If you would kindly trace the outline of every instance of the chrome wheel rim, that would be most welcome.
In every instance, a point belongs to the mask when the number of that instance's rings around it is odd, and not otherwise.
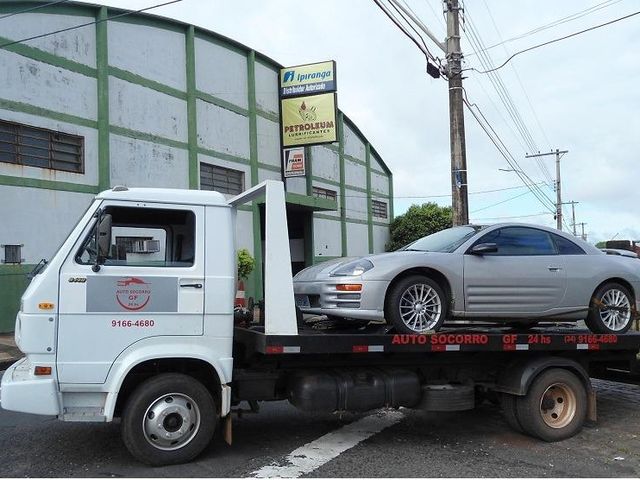
[[[575,418],[577,401],[574,392],[566,384],[560,383],[556,383],[549,386],[544,393],[540,402],[540,413],[543,420],[546,425],[552,428],[564,428]]]
[[[169,393],[157,398],[146,410],[143,420],[143,432],[146,440],[157,449],[168,451],[175,450],[183,447],[193,440],[200,427],[200,412],[198,406],[189,396],[179,393]]]
[[[423,332],[432,329],[438,322],[442,314],[442,304],[440,296],[434,288],[427,284],[415,284],[408,287],[401,295],[399,305],[399,314],[404,324],[413,331],[418,332]]]
[[[605,326],[614,331],[619,331],[626,327],[631,318],[631,303],[626,293],[618,289],[610,289],[605,292],[601,299],[603,306],[600,307],[599,312],[600,318]]]

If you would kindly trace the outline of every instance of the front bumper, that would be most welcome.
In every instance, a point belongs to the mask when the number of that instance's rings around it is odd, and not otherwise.
[[[298,307],[305,313],[321,314],[349,318],[369,320],[384,320],[384,299],[389,282],[385,281],[364,280],[360,278],[346,277],[337,278],[333,277],[331,279],[307,282],[294,282],[294,291]],[[362,284],[362,289],[358,292],[352,292],[338,291],[336,286],[340,284]]]
[[[0,403],[3,409],[18,412],[45,415],[60,415],[60,402],[56,380],[51,377],[37,377],[33,375],[33,369],[27,357],[11,365],[4,373],[0,386]]]

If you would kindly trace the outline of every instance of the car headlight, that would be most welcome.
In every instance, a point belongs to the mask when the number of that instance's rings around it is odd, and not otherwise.
[[[330,273],[331,276],[354,276],[361,275],[374,267],[371,261],[364,259],[360,259],[350,262],[346,263]]]

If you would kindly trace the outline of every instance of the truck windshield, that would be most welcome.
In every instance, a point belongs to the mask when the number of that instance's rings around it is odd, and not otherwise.
[[[473,225],[462,226],[446,229],[424,237],[402,248],[401,250],[410,251],[426,251],[433,252],[450,253],[454,251],[461,245],[484,227]]]

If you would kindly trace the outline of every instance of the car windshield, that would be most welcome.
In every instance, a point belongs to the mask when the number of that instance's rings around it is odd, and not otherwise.
[[[402,250],[415,251],[423,251],[447,253],[451,253],[476,233],[484,227],[468,225],[446,229],[424,237],[400,249]]]

